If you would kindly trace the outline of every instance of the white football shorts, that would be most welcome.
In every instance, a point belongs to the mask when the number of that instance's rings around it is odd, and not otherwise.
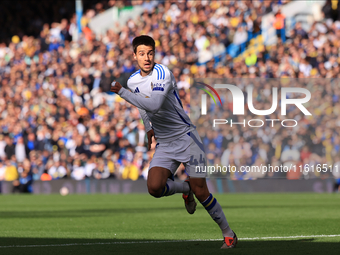
[[[181,163],[185,166],[185,170],[187,174],[191,177],[202,178],[206,178],[207,174],[204,170],[206,165],[206,158],[203,144],[196,130],[197,129],[191,129],[191,131],[185,135],[171,142],[162,143],[162,142],[157,143],[154,155],[152,160],[150,163],[150,169],[153,167],[160,167],[165,168],[170,170],[173,175],[176,171]]]

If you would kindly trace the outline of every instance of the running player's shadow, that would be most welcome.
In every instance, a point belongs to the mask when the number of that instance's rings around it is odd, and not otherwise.
[[[186,255],[198,255],[202,254],[206,255],[225,254],[242,254],[246,255],[253,254],[268,254],[273,255],[301,254],[318,255],[326,253],[328,255],[339,254],[340,247],[340,243],[336,237],[333,241],[330,237],[326,242],[321,239],[308,238],[295,240],[240,240],[236,248],[229,250],[221,250],[222,241],[197,241],[150,239],[95,239],[51,238],[28,238],[6,237],[0,237],[0,255],[12,255],[21,254],[29,255],[44,254],[55,255],[66,254],[98,255],[115,254],[138,254]]]

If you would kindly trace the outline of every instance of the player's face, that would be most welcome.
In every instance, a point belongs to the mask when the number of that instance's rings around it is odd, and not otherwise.
[[[153,46],[139,45],[137,48],[136,52],[134,55],[134,57],[137,61],[137,63],[142,72],[146,74],[150,73],[154,65],[154,51],[152,47]]]

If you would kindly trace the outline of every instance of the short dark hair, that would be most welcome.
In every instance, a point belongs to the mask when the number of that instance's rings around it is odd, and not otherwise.
[[[139,45],[152,46],[152,47],[155,52],[155,42],[153,38],[147,35],[142,35],[134,38],[132,43],[133,47],[133,50],[135,54],[137,50],[137,48]]]

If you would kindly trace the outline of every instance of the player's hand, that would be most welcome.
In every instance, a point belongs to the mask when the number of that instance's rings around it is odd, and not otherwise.
[[[155,135],[154,131],[152,128],[151,130],[147,132],[148,144],[148,150],[152,149],[151,148],[152,141],[152,137],[156,136]]]
[[[111,88],[110,90],[111,92],[118,93],[122,87],[122,86],[119,82],[113,81],[111,84]]]

